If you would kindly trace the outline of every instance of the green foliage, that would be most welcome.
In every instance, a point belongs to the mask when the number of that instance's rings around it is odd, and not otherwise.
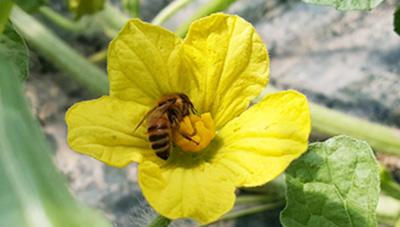
[[[30,12],[35,10],[40,6],[47,2],[47,0],[0,0],[0,34],[2,33],[8,20],[8,18],[11,12],[11,10],[15,2],[19,6],[26,11]]]
[[[0,34],[0,56],[13,62],[10,66],[14,68],[13,70],[16,71],[18,76],[22,79],[26,79],[28,72],[28,64],[29,60],[28,53],[26,45],[24,41],[17,33],[12,27],[11,23],[7,23],[3,34]]]
[[[368,144],[362,141],[345,136],[339,136],[330,139],[322,143],[315,143],[310,146],[308,152],[292,164],[289,168],[286,175],[287,189],[287,206],[281,214],[281,220],[284,226],[297,227],[305,226],[312,227],[332,227],[336,226],[347,227],[357,227],[376,226],[376,217],[375,212],[379,194],[379,168],[372,151]]]
[[[158,215],[155,219],[150,222],[152,223],[149,223],[148,227],[167,227],[171,222],[171,220],[167,218],[160,215]]]
[[[65,181],[52,164],[50,152],[38,123],[32,116],[26,104],[20,80],[21,73],[26,72],[18,69],[21,65],[27,66],[27,62],[18,62],[28,58],[21,58],[20,53],[6,52],[0,50],[0,179],[0,226],[77,226],[109,226],[106,221],[97,214],[78,203],[73,199],[65,185]],[[26,49],[23,42],[4,42],[2,48],[9,49],[16,48],[21,51]],[[4,34],[10,34],[10,40],[20,40],[20,38],[12,37],[18,35],[13,30]]]
[[[303,0],[303,2],[314,4],[324,5],[336,8],[338,10],[346,11],[349,10],[370,10],[374,8],[382,2],[384,0]]]
[[[385,191],[385,194],[389,195],[399,200],[400,200],[400,186],[393,177],[389,171],[382,166],[381,169],[380,175],[381,179],[381,188],[384,193]]]
[[[400,6],[398,7],[397,8],[394,15],[394,31],[398,34],[400,35]]]
[[[74,12],[77,18],[79,18],[84,15],[93,14],[97,12],[102,10],[104,6],[105,0],[69,0],[69,9]]]

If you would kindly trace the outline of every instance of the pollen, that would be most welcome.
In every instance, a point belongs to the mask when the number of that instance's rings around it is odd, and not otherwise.
[[[207,147],[214,137],[215,135],[215,126],[214,122],[210,113],[205,113],[199,116],[193,114],[186,116],[180,124],[179,129],[173,132],[173,139],[175,144],[180,147],[183,151],[190,152],[198,152],[202,150]]]

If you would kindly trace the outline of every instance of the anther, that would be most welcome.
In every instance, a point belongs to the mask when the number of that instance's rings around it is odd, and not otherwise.
[[[215,135],[215,129],[214,122],[212,118],[210,113],[205,113],[200,116],[195,115],[191,114],[185,117],[179,125],[180,125],[179,129],[173,131],[173,140],[176,145],[180,147],[183,151],[190,152],[198,152],[202,150],[207,147]]]

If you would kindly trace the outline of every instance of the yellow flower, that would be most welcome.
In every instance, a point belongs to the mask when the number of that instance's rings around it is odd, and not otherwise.
[[[198,20],[191,25],[187,37],[183,40],[165,29],[134,19],[128,22],[109,46],[108,63],[108,72],[110,84],[110,95],[93,100],[78,103],[69,109],[66,115],[66,120],[68,127],[68,142],[73,150],[91,156],[112,166],[122,167],[132,162],[138,162],[138,181],[145,197],[153,208],[162,215],[172,219],[190,217],[201,223],[208,223],[216,220],[233,207],[236,187],[261,185],[273,179],[283,172],[289,164],[306,150],[310,128],[310,114],[305,96],[295,91],[286,91],[268,95],[257,104],[249,108],[249,104],[265,87],[268,81],[269,69],[269,60],[266,48],[253,26],[240,17],[218,13]],[[145,125],[135,130],[135,128],[149,110],[155,106],[158,99],[164,95],[173,92],[179,92],[188,95],[201,117],[189,116],[181,128],[202,127],[207,128],[208,132],[197,137],[212,143],[204,142],[199,149],[193,147],[193,153],[176,134],[173,139],[181,148],[175,145],[166,161],[156,156],[149,143]]]

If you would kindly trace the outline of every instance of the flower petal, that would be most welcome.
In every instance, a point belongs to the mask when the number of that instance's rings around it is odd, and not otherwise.
[[[260,37],[253,26],[238,16],[227,15],[218,13],[195,21],[191,26],[183,45],[185,63],[191,67],[192,72],[195,76],[197,81],[197,89],[192,89],[190,97],[193,97],[196,108],[201,112],[210,112],[215,120],[217,128],[221,128],[225,123],[242,113],[249,106],[249,102],[258,95],[268,82],[269,70],[269,59],[267,50]]]
[[[218,167],[205,162],[195,164],[191,165],[183,162],[174,162],[161,166],[152,162],[144,162],[139,165],[138,179],[141,189],[146,199],[155,210],[162,215],[171,219],[186,218],[191,218],[203,224],[212,222],[216,220],[233,207],[235,199],[235,188],[231,179],[228,179]]]
[[[224,146],[217,152],[213,162],[226,167],[233,175],[238,176],[237,186],[257,186],[265,183],[273,179],[283,172],[291,162],[307,150],[308,143],[308,138],[311,126],[310,121],[310,116],[308,104],[305,96],[295,91],[285,91],[266,96],[263,100],[246,111],[239,117],[231,121],[220,131],[219,136],[224,142]]]
[[[134,101],[143,104],[150,105],[154,105],[154,101],[158,99],[164,94],[170,92],[182,92],[187,93],[186,89],[191,89],[189,84],[194,80],[186,78],[191,74],[186,73],[181,63],[181,56],[180,52],[182,40],[173,33],[161,27],[152,25],[141,21],[136,18],[127,22],[123,28],[110,44],[108,56],[108,71],[110,83],[110,95],[126,101]]]
[[[153,159],[157,159],[153,151],[148,147],[150,147],[145,136],[145,131],[144,127],[139,128],[134,132],[135,128],[149,109],[147,107],[133,102],[126,102],[108,96],[104,96],[99,99],[81,102],[74,104],[67,112],[65,117],[68,128],[68,143],[71,148],[76,151],[91,156],[112,166],[122,167],[132,162],[141,162],[144,158]]]

